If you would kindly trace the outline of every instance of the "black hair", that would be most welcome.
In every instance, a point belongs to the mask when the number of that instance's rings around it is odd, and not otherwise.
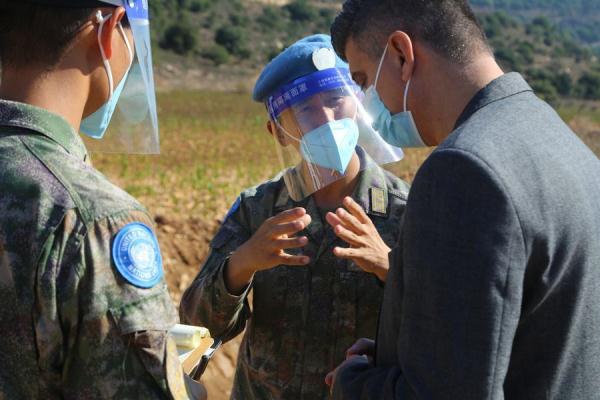
[[[76,36],[87,22],[91,20],[97,8],[90,7],[80,8],[47,6],[7,0],[0,0],[0,61],[4,67],[9,66],[19,66],[31,64],[44,66],[46,70],[52,70],[60,61]]]
[[[345,59],[345,48],[349,39],[353,39],[358,47],[372,58],[378,59],[383,52],[387,39],[392,32],[402,30],[414,38],[422,40],[439,54],[455,62],[463,64],[469,61],[472,56],[483,51],[491,53],[485,34],[467,0],[346,0],[341,11],[336,18],[331,28],[332,39],[334,48],[340,57]]]

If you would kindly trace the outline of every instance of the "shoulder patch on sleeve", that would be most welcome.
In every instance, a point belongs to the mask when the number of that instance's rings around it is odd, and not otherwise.
[[[161,281],[163,274],[163,270],[162,259],[157,239],[151,228],[144,224],[139,222],[135,222],[127,225],[119,231],[114,240],[112,248],[112,257],[118,271],[123,278],[133,285],[143,288],[151,288]]]

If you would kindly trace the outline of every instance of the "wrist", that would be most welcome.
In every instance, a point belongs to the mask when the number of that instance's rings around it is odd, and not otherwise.
[[[251,258],[244,256],[243,252],[237,251],[230,255],[230,257],[225,267],[224,276],[226,286],[230,293],[236,295],[240,295],[252,280],[255,270],[245,261],[251,259]]]
[[[385,282],[386,280],[389,269],[389,260],[386,256],[386,258],[382,259],[380,263],[378,264],[378,268],[374,272],[380,281]]]

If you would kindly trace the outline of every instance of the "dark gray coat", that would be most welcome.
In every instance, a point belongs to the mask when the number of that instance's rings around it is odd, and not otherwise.
[[[512,73],[496,79],[473,98],[458,121],[456,130],[426,161],[416,176],[408,201],[399,247],[394,250],[379,323],[375,366],[369,366],[364,359],[357,359],[339,372],[334,391],[335,399],[591,399],[600,399],[600,161],[575,135],[549,106],[536,97],[520,75]]]

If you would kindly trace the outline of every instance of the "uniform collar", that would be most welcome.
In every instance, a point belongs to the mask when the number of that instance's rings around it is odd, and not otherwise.
[[[357,151],[361,164],[358,182],[351,197],[370,215],[375,216],[383,216],[387,217],[389,215],[388,204],[388,191],[384,171],[362,148],[357,147]],[[298,202],[293,201],[290,196],[286,185],[284,183],[275,203],[275,210],[280,210],[289,209],[297,206],[301,206],[305,207],[315,203],[311,196]]]
[[[455,129],[465,122],[475,113],[482,108],[497,101],[525,92],[532,92],[533,90],[519,73],[512,72],[503,75],[494,80],[476,94],[468,104],[456,123]]]
[[[60,116],[43,109],[28,104],[4,100],[0,99],[0,126],[13,127],[25,129],[36,132],[45,136],[57,143],[62,147],[70,154],[84,161],[87,159],[87,152],[84,144],[81,138],[68,122]]]
[[[357,148],[361,163],[362,170],[360,173],[358,182],[354,190],[352,197],[370,216],[383,216],[387,217],[389,212],[388,207],[388,190],[383,169],[361,148]]]

